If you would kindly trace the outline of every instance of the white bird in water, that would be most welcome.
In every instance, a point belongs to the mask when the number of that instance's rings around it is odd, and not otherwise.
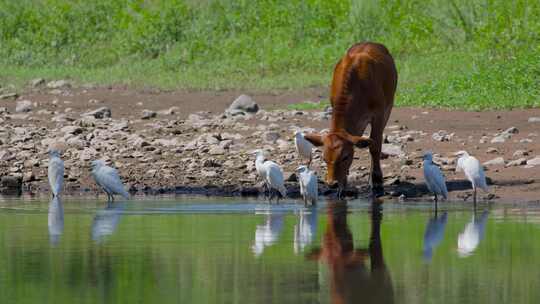
[[[50,202],[48,212],[48,228],[50,240],[51,244],[55,245],[59,242],[60,237],[63,233],[64,227],[64,214],[62,202],[58,196],[54,196]]]
[[[432,152],[427,152],[424,154],[423,171],[426,184],[429,191],[434,194],[435,198],[435,205],[437,209],[438,196],[440,195],[446,200],[448,196],[448,192],[445,179],[440,169],[432,160]]]
[[[474,157],[469,155],[466,151],[460,151],[455,154],[459,157],[457,161],[456,171],[460,171],[463,170],[467,178],[472,184],[474,199],[474,204],[476,207],[477,193],[477,188],[480,188],[487,192],[488,188],[483,167],[479,161],[479,160]]]
[[[308,160],[308,168],[311,164],[312,160],[312,151],[314,147],[312,143],[305,139],[303,133],[299,132],[298,130],[295,134],[294,141],[296,150],[298,154],[299,154],[301,158]]]
[[[105,237],[112,235],[115,231],[117,227],[124,209],[124,204],[120,203],[121,204],[110,204],[105,208],[97,212],[92,225],[92,239],[98,243],[102,242]]]
[[[48,175],[49,185],[50,183],[51,191],[54,198],[59,195],[62,189],[64,177],[64,163],[60,156],[60,152],[54,148],[49,151]]]
[[[294,238],[293,249],[296,254],[303,251],[305,247],[312,243],[316,235],[317,227],[317,208],[311,208],[304,210],[300,210],[298,219],[298,223],[294,227]]]
[[[256,150],[256,169],[258,173],[262,176],[266,186],[270,192],[270,196],[269,200],[271,201],[275,194],[275,191],[279,192],[278,196],[277,201],[279,201],[279,195],[286,198],[286,189],[284,185],[284,179],[282,170],[279,165],[272,161],[264,160],[264,152],[261,150]]]
[[[439,217],[436,215],[432,218],[429,219],[424,235],[423,252],[424,259],[429,262],[432,258],[433,253],[433,249],[440,244],[444,237],[444,233],[447,220],[447,213],[445,212]]]
[[[478,221],[475,214],[473,214],[472,220],[466,225],[464,231],[458,235],[458,253],[461,257],[465,257],[471,255],[478,246],[481,240],[483,239],[485,231],[485,226],[487,221],[488,215],[488,211],[484,211]]]
[[[255,240],[252,249],[255,256],[260,256],[263,252],[266,247],[274,244],[278,239],[283,227],[284,219],[284,214],[277,214],[267,213],[265,223],[262,225],[257,225],[255,233]]]
[[[107,193],[108,197],[108,201],[114,201],[114,194],[118,194],[122,196],[126,199],[129,199],[129,194],[125,189],[117,170],[109,166],[107,166],[103,160],[96,160],[91,162],[92,168],[92,174],[97,184]]]
[[[303,165],[297,168],[299,185],[300,185],[300,192],[303,198],[305,206],[307,206],[308,200],[313,205],[315,205],[318,199],[318,188],[317,177],[314,172],[308,169],[308,167]]]

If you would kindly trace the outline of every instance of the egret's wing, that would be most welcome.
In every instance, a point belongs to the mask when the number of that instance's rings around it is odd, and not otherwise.
[[[272,187],[273,188],[278,189],[284,186],[284,179],[283,174],[281,168],[275,163],[270,161],[266,161],[265,164],[267,177],[267,181]]]
[[[312,172],[309,172],[307,178],[308,179],[306,187],[309,194],[310,198],[316,201],[318,198],[318,186],[317,179],[316,175]]]
[[[97,178],[102,186],[107,189],[111,192],[115,194],[119,194],[125,196],[123,197],[128,197],[129,195],[126,191],[122,182],[119,175],[117,170],[113,168],[108,166],[103,166],[97,173]]]
[[[62,188],[64,176],[64,162],[60,158],[56,157],[52,157],[49,161],[48,172],[48,177],[51,188],[54,195],[58,195]]]
[[[432,165],[428,167],[429,174],[431,178],[432,182],[433,191],[441,195],[445,198],[447,198],[448,191],[447,188],[445,179],[439,167],[435,165]]]

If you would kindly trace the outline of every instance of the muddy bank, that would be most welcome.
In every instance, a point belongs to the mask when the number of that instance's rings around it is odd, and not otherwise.
[[[317,90],[251,96],[258,109],[227,109],[236,96],[237,92],[165,92],[119,88],[72,87],[66,82],[49,86],[45,82],[20,94],[0,99],[0,166],[1,188],[6,189],[15,182],[20,184],[24,192],[45,193],[49,191],[46,177],[48,157],[45,152],[52,145],[62,148],[66,167],[65,190],[71,193],[94,193],[98,190],[90,176],[90,160],[101,158],[116,166],[128,188],[135,194],[167,194],[242,195],[256,196],[262,194],[256,182],[253,149],[264,148],[269,158],[283,166],[289,196],[298,198],[298,188],[293,172],[302,162],[294,152],[293,133],[297,130],[320,130],[327,127],[330,113],[326,111],[305,111],[287,110],[286,105],[307,100],[318,101],[323,95]],[[540,109],[509,111],[468,112],[407,108],[395,108],[385,131],[386,141],[384,148],[387,158],[382,161],[387,195],[404,200],[427,197],[422,175],[422,154],[426,149],[435,152],[435,162],[440,164],[448,180],[451,200],[470,201],[471,192],[461,173],[455,173],[455,151],[467,150],[482,161],[492,182],[490,193],[481,194],[482,199],[496,201],[538,201],[540,197],[540,122]],[[350,174],[348,195],[361,197],[369,194],[369,152],[358,149]],[[326,172],[320,151],[315,151],[313,167],[321,178]],[[332,194],[330,190],[320,183],[321,194]]]

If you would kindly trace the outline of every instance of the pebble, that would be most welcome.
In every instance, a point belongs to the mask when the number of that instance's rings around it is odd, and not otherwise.
[[[16,106],[15,112],[20,113],[26,112],[30,112],[31,111],[33,106],[31,101],[27,100],[20,100],[22,101],[17,101]]]
[[[487,161],[482,164],[485,166],[500,166],[505,165],[505,162],[503,157],[497,157],[497,158]]]
[[[535,156],[537,157],[527,160],[527,165],[532,166],[536,166],[540,165],[540,156]]]
[[[141,119],[148,120],[146,119],[154,118],[158,115],[157,114],[156,112],[151,110],[146,109],[142,111],[142,114]]]
[[[530,117],[528,120],[529,123],[536,123],[540,122],[540,117]]]
[[[516,160],[511,161],[506,164],[506,167],[519,166],[527,164],[527,159],[523,157]]]

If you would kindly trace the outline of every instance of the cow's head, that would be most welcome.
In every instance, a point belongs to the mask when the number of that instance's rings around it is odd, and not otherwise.
[[[363,148],[370,146],[372,144],[372,140],[366,137],[352,135],[343,130],[341,131],[336,131],[323,134],[313,133],[305,135],[305,138],[316,146],[323,146],[323,158],[327,165],[326,183],[329,187],[342,189],[346,187],[349,170],[353,160],[354,152],[354,147]]]

